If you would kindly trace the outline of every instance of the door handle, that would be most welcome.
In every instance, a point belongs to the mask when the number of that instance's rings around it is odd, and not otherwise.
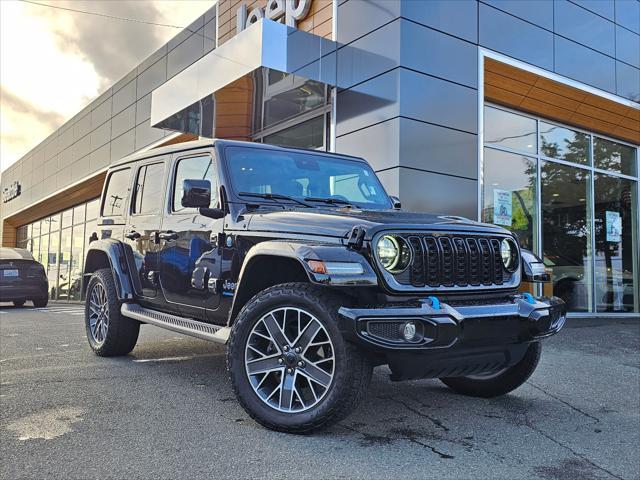
[[[158,234],[158,238],[162,240],[177,240],[179,236],[178,233],[170,230]]]
[[[133,230],[123,236],[131,240],[135,240],[141,237],[141,234],[136,231]]]

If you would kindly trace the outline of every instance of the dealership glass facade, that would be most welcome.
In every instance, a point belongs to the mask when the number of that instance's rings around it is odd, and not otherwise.
[[[482,204],[482,221],[504,226],[516,233],[523,246],[539,254],[552,273],[553,293],[566,301],[571,312],[638,312],[638,148],[582,131],[486,104],[484,111],[484,138]]]
[[[49,282],[49,295],[51,299],[64,301],[75,300],[80,300],[82,272],[85,248],[91,240],[90,235],[95,232],[100,200],[96,199],[19,228],[17,232],[18,238],[17,246],[31,251],[35,259],[41,263],[45,268]]]

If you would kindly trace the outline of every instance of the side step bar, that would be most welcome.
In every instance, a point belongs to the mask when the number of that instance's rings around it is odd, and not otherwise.
[[[231,327],[224,327],[181,317],[145,308],[133,303],[124,303],[121,307],[121,314],[126,317],[173,331],[179,333],[222,344],[226,344],[231,331]]]

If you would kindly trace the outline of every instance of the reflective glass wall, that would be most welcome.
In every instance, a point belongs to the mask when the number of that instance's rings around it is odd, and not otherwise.
[[[552,273],[553,294],[564,299],[571,312],[638,312],[638,231],[638,147],[501,108],[487,105],[484,111],[484,135],[482,201],[482,221],[504,226],[517,234],[522,245],[541,256]]]
[[[51,299],[64,301],[75,300],[80,300],[82,273],[85,248],[89,241],[88,235],[95,230],[98,214],[98,199],[92,201],[18,228],[18,247],[30,250],[36,260],[43,264],[47,273],[49,284],[49,295]]]

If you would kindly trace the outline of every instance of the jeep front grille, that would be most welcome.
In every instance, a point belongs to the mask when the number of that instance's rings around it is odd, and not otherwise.
[[[393,278],[400,286],[428,289],[442,289],[458,287],[510,287],[512,275],[504,270],[500,253],[500,243],[504,236],[491,236],[460,234],[403,233],[399,234],[412,249],[412,262],[405,271],[392,275],[387,272],[384,276]]]

